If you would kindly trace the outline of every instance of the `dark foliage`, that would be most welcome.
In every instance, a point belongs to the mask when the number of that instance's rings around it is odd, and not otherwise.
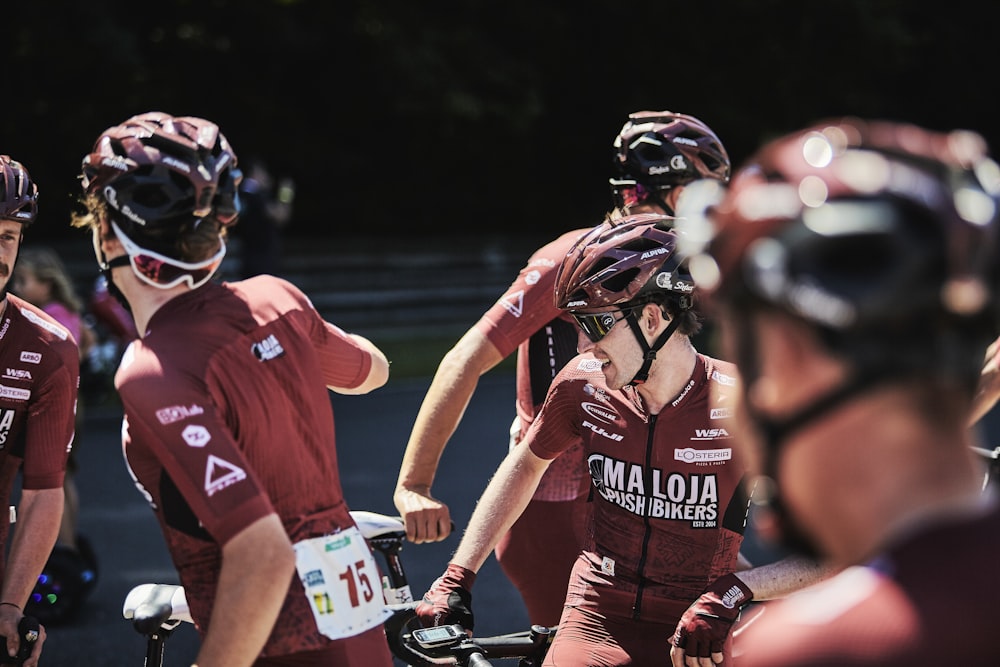
[[[611,201],[607,187],[611,140],[630,110],[666,108],[699,116],[717,131],[738,163],[763,139],[823,117],[844,113],[910,120],[936,128],[967,127],[981,131],[997,146],[995,4],[960,1],[935,5],[917,0],[671,2],[667,0],[560,2],[361,0],[164,0],[153,4],[126,0],[90,0],[85,3],[23,2],[4,9],[6,102],[0,116],[0,151],[24,161],[41,187],[41,220],[54,236],[73,233],[65,222],[76,194],[79,161],[101,130],[135,113],[151,110],[204,116],[218,122],[239,153],[266,155],[275,173],[292,176],[300,187],[291,234],[314,236],[383,230],[557,231],[598,220]]]

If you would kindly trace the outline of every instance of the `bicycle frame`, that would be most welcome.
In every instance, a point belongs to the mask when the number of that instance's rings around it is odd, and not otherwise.
[[[440,664],[489,665],[488,657],[503,658],[520,658],[520,667],[535,667],[541,663],[556,629],[535,625],[526,631],[490,637],[466,639],[428,651],[421,649],[413,640],[409,632],[417,622],[413,597],[400,554],[406,538],[405,526],[400,518],[364,511],[350,511],[356,524],[372,550],[379,553],[384,561],[382,584],[385,602],[394,613],[384,624],[388,644],[393,655],[414,667]],[[163,667],[165,641],[182,622],[192,623],[183,587],[178,585],[145,583],[134,587],[126,597],[123,607],[123,618],[131,620],[136,631],[147,638],[147,647],[144,667]]]

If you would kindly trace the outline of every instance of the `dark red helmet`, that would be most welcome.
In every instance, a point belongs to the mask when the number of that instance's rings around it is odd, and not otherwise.
[[[36,185],[31,179],[25,167],[19,162],[6,155],[0,155],[0,214],[0,218],[20,222],[25,227],[31,224],[37,216],[37,204],[38,190]]]
[[[609,180],[616,206],[622,207],[638,202],[659,191],[667,190],[704,178],[713,178],[724,182],[729,180],[731,166],[728,154],[719,138],[705,123],[693,116],[665,111],[643,111],[631,114],[613,143],[614,176]]]
[[[708,252],[690,260],[698,286],[713,289],[718,299],[741,309],[764,303],[825,329],[829,339],[841,339],[847,347],[876,346],[897,351],[901,340],[920,340],[923,333],[944,328],[981,337],[995,336],[996,315],[1000,310],[1000,246],[1000,168],[988,155],[984,138],[970,131],[935,132],[907,124],[846,118],[821,123],[766,144],[738,172],[722,198],[711,206],[697,206],[694,201],[700,183],[684,193],[693,210],[681,210],[685,240],[706,239]]]
[[[135,116],[101,134],[82,164],[82,182],[85,193],[100,193],[111,208],[119,212],[129,234],[155,230],[159,226],[214,216],[223,226],[235,223],[239,210],[237,188],[242,176],[237,167],[237,157],[217,125],[209,121],[193,117],[175,117],[161,112],[150,112]]]
[[[694,289],[694,282],[675,252],[677,233],[673,228],[673,217],[651,214],[628,215],[620,221],[603,223],[579,238],[564,258],[557,272],[555,291],[555,304],[558,308],[571,311],[595,311],[625,304],[632,305],[647,301],[654,295],[684,297],[689,301]]]

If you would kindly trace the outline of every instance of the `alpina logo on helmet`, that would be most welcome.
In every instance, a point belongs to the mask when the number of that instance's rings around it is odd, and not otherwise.
[[[653,250],[647,251],[640,256],[640,260],[658,256],[671,252],[670,249],[661,247]]]
[[[699,146],[696,141],[687,137],[678,136],[673,138],[674,143],[683,144],[695,147]]]
[[[104,166],[124,172],[128,171],[129,169],[128,163],[125,158],[118,156],[114,156],[112,157],[106,157],[101,160],[101,166]]]
[[[566,308],[569,309],[574,307],[585,306],[587,305],[587,301],[583,300],[573,301],[567,304]]]
[[[170,166],[182,171],[187,174],[189,174],[191,170],[189,165],[181,161],[166,155],[163,159],[163,163]]]

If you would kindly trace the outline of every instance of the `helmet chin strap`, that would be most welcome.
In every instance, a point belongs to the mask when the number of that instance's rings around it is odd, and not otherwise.
[[[634,310],[630,310],[626,315],[626,319],[644,352],[644,358],[643,363],[639,370],[628,384],[635,386],[646,382],[653,362],[657,353],[666,343],[680,325],[680,317],[674,317],[663,332],[651,346],[647,343]]]
[[[847,402],[867,392],[891,379],[893,374],[877,367],[862,367],[846,380],[788,417],[776,419],[764,415],[749,402],[745,401],[747,415],[757,426],[763,441],[763,475],[772,481],[770,492],[763,499],[754,502],[773,515],[778,527],[781,546],[785,549],[810,558],[820,557],[818,546],[790,512],[781,497],[777,470],[780,450],[793,434],[809,424],[829,414]],[[759,369],[756,363],[757,337],[749,325],[746,315],[738,318],[737,333],[738,339],[737,364],[748,388],[760,377]]]
[[[131,312],[131,308],[127,300],[112,278],[112,269],[121,266],[128,266],[130,263],[129,255],[125,254],[107,261],[102,251],[101,256],[102,262],[100,263],[102,276],[106,279],[108,293],[127,311]]]

